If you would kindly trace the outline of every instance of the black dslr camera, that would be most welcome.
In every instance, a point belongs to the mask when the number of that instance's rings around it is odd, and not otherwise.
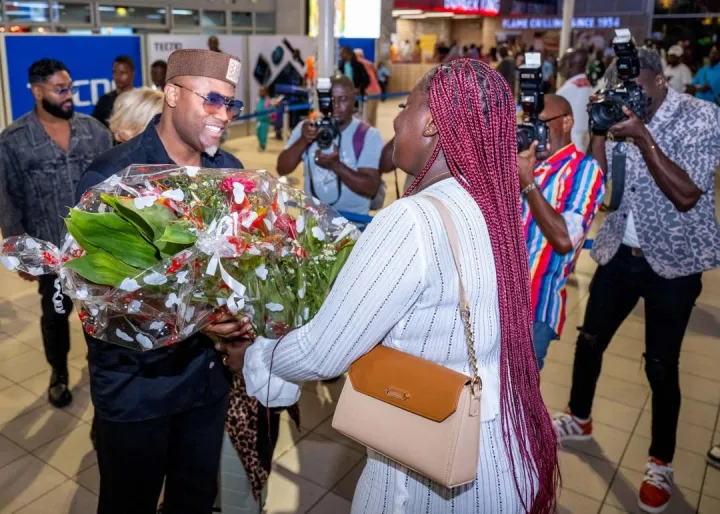
[[[605,135],[614,124],[629,119],[622,111],[622,106],[627,106],[639,119],[645,121],[647,117],[647,93],[634,80],[640,74],[640,65],[638,53],[635,43],[628,29],[618,29],[612,43],[616,56],[616,65],[619,83],[608,89],[604,89],[599,92],[601,98],[591,104],[589,112],[590,128],[593,134]]]
[[[519,68],[521,95],[520,99],[524,115],[524,121],[517,128],[517,141],[518,153],[530,148],[533,141],[538,141],[536,152],[542,154],[547,152],[548,136],[548,128],[546,123],[538,118],[544,107],[543,78],[540,53],[525,53],[525,64]]]
[[[318,130],[316,141],[319,148],[325,150],[331,147],[335,139],[340,133],[338,124],[333,115],[333,105],[331,89],[332,85],[330,78],[319,78],[317,82],[317,91],[318,105],[321,116],[322,117],[314,122],[315,126]]]

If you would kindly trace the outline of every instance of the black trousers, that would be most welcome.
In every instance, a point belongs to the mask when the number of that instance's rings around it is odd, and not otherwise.
[[[53,368],[59,371],[67,371],[67,358],[70,347],[70,332],[69,317],[73,307],[71,299],[58,291],[60,286],[56,287],[57,275],[46,275],[39,277],[39,292],[41,296],[41,306],[42,310],[41,323],[41,332],[47,361]]]
[[[228,401],[226,397],[219,402],[169,416],[138,422],[111,422],[96,416],[94,424],[96,429],[96,446],[100,475],[100,489],[98,514],[156,514],[159,497],[165,480],[164,506],[163,513],[168,514],[211,514],[217,493],[218,476],[225,418]]]
[[[644,258],[633,256],[629,247],[622,246],[617,254],[607,265],[598,267],[590,286],[589,299],[583,325],[577,341],[573,371],[570,410],[576,417],[585,418],[590,416],[597,381],[601,371],[603,354],[616,331],[642,297],[645,302],[646,349],[645,354],[645,369],[652,391],[652,442],[648,455],[666,462],[672,462],[676,445],[676,433],[681,401],[678,370],[681,346],[694,304],[702,289],[700,273],[673,279],[665,279],[654,272]]]

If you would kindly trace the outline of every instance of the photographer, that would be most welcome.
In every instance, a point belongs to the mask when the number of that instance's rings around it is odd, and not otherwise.
[[[642,297],[645,308],[646,336],[645,370],[652,392],[652,441],[638,500],[641,510],[661,513],[668,505],[673,488],[673,462],[681,398],[678,367],[681,346],[694,304],[700,293],[702,272],[720,265],[720,231],[715,217],[714,179],[720,156],[720,109],[708,102],[701,101],[668,88],[660,56],[654,51],[640,48],[634,62],[613,63],[606,74],[607,84],[617,84],[618,69],[640,68],[637,77],[624,80],[625,92],[633,82],[644,90],[642,102],[630,101],[639,113],[647,106],[646,120],[640,119],[624,104],[624,121],[614,120],[608,133],[620,142],[606,141],[605,135],[592,135],[591,152],[613,180],[612,198],[617,197],[619,177],[624,176],[624,186],[617,210],[609,214],[595,239],[592,255],[599,265],[591,283],[585,319],[577,343],[568,413],[554,417],[560,441],[590,439],[592,431],[591,408],[605,350],[617,330]]]
[[[294,129],[283,152],[278,156],[277,171],[282,176],[292,173],[302,160],[305,173],[304,188],[305,192],[338,210],[364,215],[369,213],[371,200],[378,192],[380,185],[379,161],[383,147],[383,141],[379,131],[353,117],[355,92],[353,83],[345,76],[333,80],[331,89],[332,107],[332,118],[336,123],[339,134],[329,149],[323,151],[318,145],[317,139],[320,132],[314,121],[307,120]]]
[[[576,257],[604,196],[603,173],[597,161],[578,150],[571,138],[574,122],[571,106],[565,98],[555,95],[546,95],[539,119],[547,124],[549,135],[549,147],[555,152],[539,164],[536,160],[537,142],[518,155],[521,192],[523,199],[523,217],[531,272],[534,343],[539,368],[541,369],[551,341],[560,338],[565,319],[565,287]]]

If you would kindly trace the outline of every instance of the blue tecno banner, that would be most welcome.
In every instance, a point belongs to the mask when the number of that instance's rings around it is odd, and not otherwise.
[[[34,61],[44,58],[54,58],[60,60],[68,67],[73,83],[78,88],[73,98],[76,110],[89,115],[100,97],[113,89],[112,76],[112,67],[115,56],[124,55],[131,57],[135,64],[135,87],[143,85],[141,40],[139,36],[108,36],[8,35],[4,36],[7,80],[7,93],[9,97],[9,121],[16,119],[32,109],[35,103],[28,85],[28,69]]]

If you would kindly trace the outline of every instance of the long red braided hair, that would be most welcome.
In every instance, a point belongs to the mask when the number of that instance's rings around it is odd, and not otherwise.
[[[501,348],[501,422],[505,445],[515,477],[515,483],[527,512],[542,514],[555,512],[556,492],[560,481],[556,434],[540,393],[538,368],[532,341],[532,322],[528,258],[522,222],[516,146],[516,115],[514,99],[508,85],[499,73],[480,61],[467,59],[458,59],[449,64],[439,66],[429,73],[420,84],[428,91],[431,114],[439,133],[439,141],[431,157],[408,191],[413,192],[442,150],[451,173],[479,205],[488,226],[496,268],[499,297]],[[522,492],[521,483],[531,487],[530,504],[526,505],[527,493]],[[515,457],[513,441],[518,442],[520,462]]]

